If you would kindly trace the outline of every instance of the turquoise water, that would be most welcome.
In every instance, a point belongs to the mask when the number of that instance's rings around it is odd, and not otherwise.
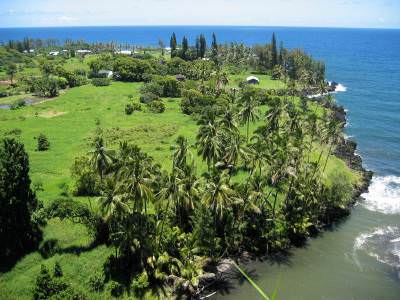
[[[86,27],[66,28],[0,29],[0,41],[25,37],[56,38],[62,41],[66,39],[84,39],[88,41],[114,41],[139,45],[157,45],[158,37],[167,42],[171,33],[176,31],[178,38],[187,35],[192,42],[197,34],[205,33],[209,38],[214,31],[220,42],[236,41],[251,44],[268,42],[273,31],[290,48],[304,48],[316,58],[324,60],[327,66],[327,78],[341,83],[345,88],[337,95],[337,99],[348,111],[347,135],[359,143],[358,153],[362,156],[365,166],[376,173],[369,190],[354,208],[351,217],[320,237],[309,241],[307,248],[295,249],[290,257],[281,262],[255,262],[247,266],[261,286],[270,292],[280,277],[278,299],[400,299],[400,116],[400,30],[340,29],[263,27],[217,27],[167,26],[162,27]],[[218,294],[213,298],[240,299],[257,299],[257,295],[247,283],[238,282],[234,287]]]

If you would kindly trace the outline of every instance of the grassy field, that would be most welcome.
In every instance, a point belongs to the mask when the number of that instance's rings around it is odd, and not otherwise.
[[[90,148],[90,142],[98,127],[102,127],[108,147],[115,148],[122,139],[135,143],[152,156],[166,169],[170,168],[171,147],[178,136],[182,135],[188,138],[190,143],[194,144],[198,126],[192,118],[180,112],[180,99],[164,99],[166,110],[163,114],[155,114],[144,111],[128,116],[124,110],[126,104],[139,99],[139,83],[126,83],[114,82],[111,86],[105,87],[84,86],[65,91],[57,98],[16,110],[0,110],[0,136],[15,136],[24,143],[30,157],[31,170],[30,175],[34,184],[42,183],[44,190],[38,193],[38,198],[48,204],[60,195],[62,185],[74,186],[69,172],[74,158],[81,155],[86,155]],[[62,266],[66,280],[78,288],[86,290],[90,299],[105,299],[108,293],[91,293],[87,287],[87,279],[100,267],[112,250],[103,245],[93,249],[89,247],[91,240],[83,226],[56,219],[49,222],[44,231],[44,241],[53,239],[57,241],[59,248],[57,254],[47,259],[38,252],[28,254],[17,263],[11,271],[0,275],[0,299],[30,299],[35,280],[42,262],[52,269],[57,260]],[[358,175],[350,171],[343,161],[332,157],[329,162],[325,176],[327,180],[336,172],[348,176],[356,184]],[[49,151],[43,152],[36,151],[37,142],[35,138],[42,132],[48,137],[51,144]],[[277,88],[282,87],[282,83],[270,80],[269,76],[259,76],[261,80],[260,87]],[[207,168],[198,158],[197,165],[200,173]],[[231,79],[231,85],[237,80],[247,77],[235,75]],[[0,103],[8,103],[14,99],[3,98]],[[252,130],[259,124],[252,124]],[[321,109],[313,105],[311,109]],[[240,181],[240,175],[235,179]],[[191,152],[196,153],[194,147]],[[89,201],[85,198],[80,201]]]

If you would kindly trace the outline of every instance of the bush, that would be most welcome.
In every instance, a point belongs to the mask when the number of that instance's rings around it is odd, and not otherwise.
[[[125,112],[127,115],[131,115],[134,111],[141,111],[141,105],[138,103],[134,103],[130,104],[127,104],[125,108]]]
[[[42,264],[41,269],[39,274],[36,279],[36,283],[33,294],[33,298],[36,300],[47,299],[51,297],[60,293],[68,288],[68,285],[64,282],[60,280],[54,279],[50,274],[48,269]]]
[[[75,159],[75,160],[71,170],[72,175],[75,180],[75,184],[73,192],[73,196],[98,196],[100,192],[98,176],[93,170],[93,168],[91,167],[89,159],[85,157],[79,157]]]
[[[114,63],[114,71],[116,80],[131,82],[138,82],[145,81],[149,80],[151,76],[150,75],[154,72],[149,62],[129,57],[123,57],[121,56],[116,59]]]
[[[147,288],[149,286],[149,282],[148,275],[146,271],[143,271],[143,272],[135,277],[132,281],[130,286],[133,291],[138,292],[142,291],[142,290]]]
[[[163,113],[165,110],[165,104],[160,100],[157,100],[153,101],[148,104],[148,108],[150,112],[155,113]]]
[[[160,97],[163,96],[163,88],[158,82],[152,81],[148,83],[145,83],[140,89],[141,94],[152,94],[156,95]]]
[[[109,86],[111,84],[111,80],[108,78],[93,78],[92,80],[92,84],[95,86]]]
[[[110,281],[108,284],[107,288],[111,295],[111,296],[115,297],[119,297],[123,295],[124,289],[123,285],[115,281]]]
[[[56,262],[54,266],[54,277],[62,277],[63,275],[62,269],[60,264],[58,263],[60,262]]]
[[[105,278],[103,272],[97,272],[93,274],[89,277],[88,284],[91,290],[97,292],[99,292],[103,290],[104,288],[104,284]]]
[[[199,91],[191,89],[192,90],[186,90],[182,92],[181,109],[184,114],[188,114],[189,115],[195,113],[201,113],[204,108],[207,107],[211,107],[217,101],[210,96],[206,96],[199,92]]]
[[[140,102],[146,104],[147,104],[156,100],[159,100],[160,99],[159,96],[156,95],[151,93],[147,93],[141,96],[140,97]]]
[[[37,150],[40,151],[46,151],[50,148],[50,144],[46,136],[42,133],[38,136],[37,140],[38,144],[37,145]]]
[[[125,108],[125,112],[127,115],[131,115],[132,114],[134,110],[133,111],[133,106],[131,104],[127,104]]]
[[[68,86],[68,82],[65,78],[52,75],[47,76],[37,77],[32,77],[26,80],[26,84],[28,88],[27,90],[40,96],[45,97],[54,97],[58,96],[60,89],[64,89]]]

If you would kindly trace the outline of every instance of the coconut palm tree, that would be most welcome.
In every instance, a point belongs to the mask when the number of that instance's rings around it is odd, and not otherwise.
[[[207,183],[204,191],[205,193],[203,197],[203,204],[211,208],[213,213],[214,218],[214,222],[215,228],[217,225],[217,221],[222,219],[225,213],[229,210],[231,206],[237,198],[234,191],[229,184],[229,177],[223,172],[219,174],[211,174],[210,179]]]
[[[102,137],[97,137],[94,143],[95,148],[91,151],[89,152],[92,156],[90,161],[91,161],[92,166],[99,174],[101,181],[103,181],[103,179],[104,173],[113,162],[113,151],[110,150],[105,147],[105,145],[104,141]]]
[[[126,195],[122,193],[121,186],[116,182],[114,178],[108,178],[105,182],[104,188],[102,192],[101,191],[101,196],[99,200],[100,206],[100,211],[102,216],[106,222],[115,219],[119,219],[130,212],[130,208],[126,201]]]
[[[250,122],[254,122],[259,119],[259,115],[260,111],[259,110],[257,101],[255,100],[253,96],[249,96],[242,100],[244,100],[242,104],[241,110],[240,110],[238,115],[240,119],[243,124],[246,124],[247,127],[246,132],[246,138],[248,144],[249,138],[249,128]]]
[[[221,142],[219,134],[219,128],[217,124],[209,122],[208,124],[200,127],[197,136],[197,140],[196,145],[198,150],[198,154],[202,156],[203,160],[205,160],[209,170],[211,165],[211,164],[215,164],[221,156],[222,151]]]

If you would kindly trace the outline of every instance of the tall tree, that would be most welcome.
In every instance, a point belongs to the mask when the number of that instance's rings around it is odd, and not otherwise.
[[[196,57],[199,58],[200,56],[200,38],[198,35],[196,38],[196,42],[195,46],[196,50]]]
[[[37,208],[38,204],[35,194],[30,187],[31,181],[29,175],[29,159],[23,145],[15,140],[6,138],[2,141],[0,147],[0,242],[0,257],[3,262],[3,258],[15,258],[37,246],[38,243],[41,238],[41,231],[38,223],[32,221],[32,215]]]
[[[213,33],[212,38],[211,53],[211,57],[213,61],[214,61],[217,66],[218,62],[218,46],[217,39],[215,33]]]
[[[278,56],[276,40],[275,34],[274,32],[272,36],[271,47],[271,61],[272,67],[273,67],[278,64]]]
[[[205,55],[207,47],[205,36],[202,34],[201,33],[199,41],[200,43],[200,57],[203,58],[205,57]]]
[[[189,48],[188,41],[188,40],[185,35],[182,40],[181,59],[186,59],[187,57],[187,53]]]
[[[91,151],[90,152],[92,156],[91,159],[91,163],[93,167],[99,174],[101,181],[103,181],[103,177],[105,172],[110,165],[111,165],[113,160],[112,157],[112,152],[105,147],[105,144],[103,138],[99,137],[97,137],[95,142],[94,144],[95,148]]]
[[[171,56],[171,57],[175,57],[176,55],[177,45],[177,41],[175,33],[173,33],[170,39]]]
[[[6,72],[10,80],[11,84],[13,84],[13,80],[17,72],[17,65],[15,63],[11,63],[9,64],[8,64],[6,68]]]
[[[247,128],[246,133],[247,131],[246,137],[247,143],[249,140],[249,126],[250,122],[253,122],[259,119],[259,110],[257,101],[255,100],[253,96],[251,96],[247,95],[243,102],[242,107],[239,113],[239,117],[241,121],[243,124],[247,124]]]

